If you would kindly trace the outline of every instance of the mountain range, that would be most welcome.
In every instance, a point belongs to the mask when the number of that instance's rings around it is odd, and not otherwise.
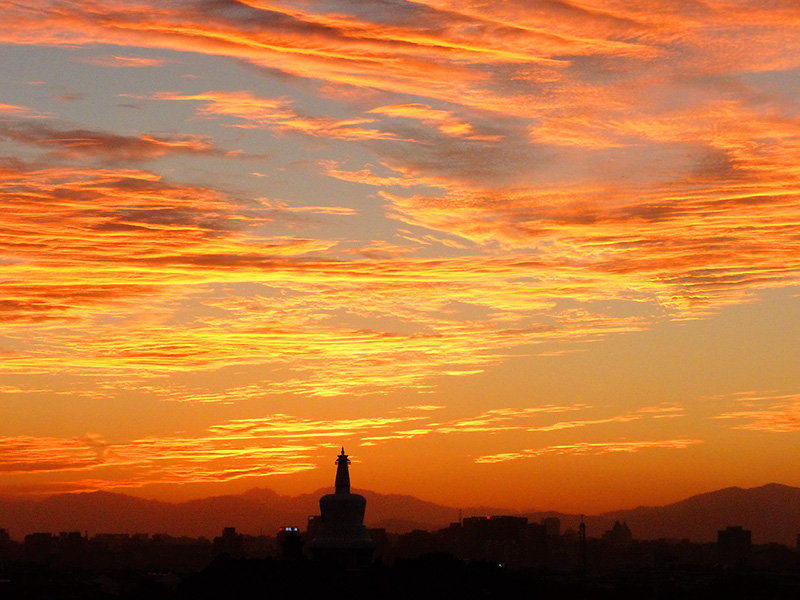
[[[273,535],[278,527],[292,525],[304,529],[308,516],[319,514],[318,499],[333,490],[325,489],[295,497],[282,496],[268,489],[254,489],[239,495],[219,496],[179,503],[168,503],[101,491],[89,493],[59,494],[40,500],[0,499],[0,528],[7,529],[14,540],[32,532],[87,531],[91,535],[98,533],[166,533],[173,536],[212,537],[220,535],[223,527],[234,526],[239,533]],[[745,489],[733,487],[694,496],[666,506],[641,507],[584,517],[589,537],[598,537],[617,521],[626,522],[637,539],[687,539],[697,542],[715,542],[717,531],[731,525],[739,525],[752,531],[754,543],[778,542],[795,547],[800,531],[800,488],[776,484],[768,484],[760,487]],[[383,494],[358,490],[367,500],[366,524],[370,527],[382,527],[392,532],[402,533],[415,529],[437,530],[459,519],[459,509],[427,502],[411,496]],[[521,515],[536,523],[544,517],[556,516],[561,519],[562,530],[577,528],[581,516],[554,512],[536,511],[521,513],[494,507],[473,507],[463,511],[463,516],[486,515]]]

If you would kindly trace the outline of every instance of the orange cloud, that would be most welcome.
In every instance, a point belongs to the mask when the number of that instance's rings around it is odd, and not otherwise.
[[[0,438],[2,453],[0,473],[28,476],[31,483],[38,474],[52,472],[92,473],[74,482],[76,489],[110,489],[122,487],[139,487],[154,483],[213,483],[246,477],[290,474],[316,468],[321,452],[344,440],[361,447],[435,434],[472,436],[505,431],[540,431],[529,426],[530,421],[565,412],[585,411],[591,408],[585,405],[560,406],[556,405],[494,409],[472,416],[445,422],[433,422],[432,415],[443,408],[439,406],[420,405],[396,408],[385,416],[333,419],[303,418],[286,414],[272,414],[261,417],[229,420],[210,426],[193,436],[185,433],[108,442],[95,435],[74,439],[23,436]],[[584,443],[548,446],[540,449],[479,457],[476,462],[491,463],[552,453],[597,454],[612,452],[631,452],[649,448],[684,448],[700,441],[685,439],[635,442]],[[613,422],[618,419],[593,420],[597,424]]]
[[[797,283],[800,264],[795,258],[800,255],[792,225],[798,207],[789,186],[793,176],[767,186],[733,182],[706,189],[695,184],[654,191],[652,195],[640,192],[632,202],[621,200],[622,190],[607,190],[601,202],[590,198],[601,191],[573,194],[552,191],[535,197],[530,190],[475,190],[453,185],[445,196],[416,195],[410,197],[381,192],[396,219],[408,224],[458,236],[485,247],[501,242],[508,248],[535,248],[538,262],[570,270],[572,281],[602,279],[607,291],[619,283],[622,294],[635,290],[683,318],[701,316],[723,304],[739,302],[754,290]]]
[[[680,406],[672,404],[663,404],[661,405],[648,407],[644,407],[637,409],[637,413],[648,416],[654,419],[677,418],[685,416],[684,408]]]
[[[409,3],[404,10],[417,16],[389,25],[367,8],[362,16],[325,14],[272,3],[242,3],[236,12],[209,7],[201,14],[175,6],[127,6],[117,11],[114,5],[94,6],[90,12],[78,2],[55,9],[45,4],[35,8],[6,5],[12,25],[3,31],[0,40],[19,43],[86,44],[101,42],[207,53],[244,59],[258,65],[277,66],[288,73],[341,85],[354,85],[442,99],[495,110],[502,106],[501,95],[489,91],[487,65],[533,65],[542,72],[536,75],[547,80],[558,76],[556,71],[570,64],[563,56],[596,54],[653,56],[654,49],[638,42],[603,39],[602,35],[588,36],[577,28],[568,35],[553,35],[532,24],[496,20],[449,7],[445,10]],[[521,114],[533,107],[520,94],[519,99],[525,106],[510,104],[503,108]]]
[[[381,114],[389,117],[398,118],[417,119],[436,128],[443,134],[448,136],[459,137],[475,140],[494,141],[502,139],[498,136],[484,136],[476,134],[472,125],[458,119],[449,111],[434,109],[428,105],[417,103],[389,105],[372,109],[367,112]]]
[[[433,375],[474,373],[501,359],[500,349],[554,340],[575,341],[643,327],[639,320],[572,310],[548,314],[557,288],[545,279],[535,286],[524,280],[532,266],[527,259],[398,259],[334,260],[325,256],[338,242],[285,236],[259,237],[254,228],[294,214],[298,210],[332,216],[351,213],[322,207],[289,207],[278,202],[240,203],[212,190],[168,185],[152,174],[136,170],[34,169],[9,168],[0,189],[6,210],[0,217],[5,233],[0,247],[8,260],[2,319],[19,327],[36,323],[40,329],[25,328],[23,350],[8,357],[2,369],[20,372],[44,372],[69,366],[77,372],[138,373],[143,377],[184,370],[215,369],[234,364],[274,364],[299,374],[265,385],[262,393],[356,394],[400,386],[426,388]],[[213,288],[245,280],[284,294],[242,297]],[[182,302],[199,303],[215,310],[217,316],[192,319],[175,326]],[[450,312],[453,303],[489,310],[493,319],[481,322]],[[218,396],[186,391],[184,399],[231,402],[239,393]],[[402,326],[394,332],[367,323],[390,316]],[[164,394],[164,399],[180,399],[180,393]],[[347,323],[350,318],[364,321],[359,327]]]
[[[715,418],[743,422],[732,427],[736,429],[782,433],[800,430],[800,394],[778,394],[770,393],[762,394],[750,392],[742,394],[735,398],[736,402],[744,405],[745,409],[727,412],[716,416]]]
[[[251,476],[284,475],[316,468],[319,451],[329,446],[327,439],[333,437],[337,440],[395,426],[422,418],[411,416],[381,418],[343,419],[327,421],[304,419],[278,414],[256,419],[231,420],[209,428],[197,437],[182,435],[144,438],[110,444],[92,435],[82,439],[49,438],[24,436],[0,438],[3,456],[0,460],[0,473],[35,476],[47,472],[79,472],[92,471],[92,476],[74,482],[76,489],[110,489],[122,487],[138,487],[154,483],[182,483],[219,482]]]
[[[78,61],[103,67],[120,68],[132,68],[155,67],[162,67],[167,61],[159,59],[110,55],[100,55],[80,59]]]
[[[703,440],[679,438],[678,439],[654,441],[614,442],[598,442],[594,443],[582,442],[574,444],[556,445],[535,449],[528,449],[517,452],[487,455],[476,458],[475,462],[481,464],[490,464],[528,458],[532,458],[549,454],[596,455],[620,452],[631,453],[646,449],[684,449],[692,445],[703,443]]]
[[[353,240],[341,234],[296,235],[303,214],[326,219],[362,216],[357,209],[256,199],[236,201],[220,191],[165,181],[151,171],[28,166],[3,160],[1,249],[8,263],[2,318],[24,332],[20,350],[2,368],[45,372],[66,364],[78,370],[143,373],[142,387],[153,374],[245,364],[271,364],[288,375],[263,387],[264,393],[344,394],[408,387],[426,390],[435,375],[477,374],[512,350],[559,342],[541,353],[569,352],[575,343],[646,328],[657,318],[694,319],[752,297],[759,290],[798,283],[796,160],[800,130],[792,103],[774,85],[767,92],[738,75],[797,64],[791,7],[753,11],[751,20],[724,3],[708,2],[702,20],[681,5],[429,1],[403,4],[391,17],[362,2],[330,15],[323,5],[290,6],[279,2],[245,2],[230,11],[215,3],[201,14],[182,6],[120,3],[2,4],[8,23],[0,35],[7,43],[94,44],[164,48],[235,58],[303,79],[306,91],[350,89],[335,105],[306,115],[287,97],[265,98],[251,92],[170,92],[148,97],[198,105],[197,115],[230,124],[354,143],[377,160],[317,160],[325,177],[371,188],[383,200],[392,232]],[[88,130],[13,124],[3,129],[4,139],[59,160],[149,160],[181,154],[226,157],[209,137],[105,134]],[[165,398],[226,402],[258,392],[242,387],[233,392],[203,395],[195,390],[160,391]],[[600,304],[634,302],[638,317],[624,317]],[[409,120],[425,125],[434,136],[406,136]],[[243,283],[264,287],[264,296],[229,291]],[[27,114],[15,105],[3,105],[14,118]],[[567,297],[584,308],[563,309]],[[92,334],[80,353],[76,340]],[[264,235],[265,226],[289,230]],[[195,317],[188,306],[208,312]]]
[[[287,202],[276,200],[272,200],[264,198],[257,199],[263,207],[269,211],[273,210],[277,213],[283,214],[292,213],[309,213],[333,215],[352,215],[357,214],[355,210],[350,208],[335,206],[290,206]]]
[[[600,424],[615,423],[623,423],[638,420],[640,417],[636,415],[622,415],[613,417],[601,419],[578,420],[558,422],[547,426],[533,427],[527,429],[527,431],[536,432],[554,431]]]
[[[22,106],[7,104],[0,103],[0,114],[6,114],[22,116],[27,115],[33,112],[32,109]]]
[[[104,43],[197,52],[236,58],[330,84],[359,86],[441,100],[524,116],[535,115],[542,106],[557,107],[578,98],[587,100],[592,96],[579,79],[583,69],[626,75],[636,68],[658,76],[665,72],[687,76],[733,68],[743,70],[787,68],[798,65],[797,41],[791,29],[793,8],[781,6],[781,10],[733,7],[727,2],[708,2],[702,20],[692,13],[691,5],[671,6],[550,3],[533,7],[523,2],[497,4],[432,1],[407,3],[393,11],[391,21],[375,7],[352,5],[347,13],[326,14],[323,6],[306,7],[252,1],[238,4],[236,12],[212,4],[200,12],[178,5],[91,4],[91,11],[81,2],[24,6],[6,2],[2,9],[9,15],[0,40],[12,43],[85,44]],[[541,85],[541,94],[527,94],[514,87],[519,81]],[[603,85],[592,85],[595,98]]]
[[[471,418],[457,420],[437,425],[434,430],[438,433],[449,434],[458,433],[495,432],[509,430],[525,430],[524,420],[540,416],[542,414],[556,413],[579,410],[590,408],[585,405],[563,406],[546,405],[537,407],[518,409],[493,409]]]
[[[152,160],[169,154],[186,154],[220,156],[226,154],[215,147],[212,141],[201,136],[187,135],[153,135],[125,136],[83,129],[65,130],[50,127],[40,123],[18,123],[5,126],[0,125],[0,139],[33,146],[52,151],[58,158],[98,158],[106,162],[123,162]]]
[[[445,422],[430,422],[419,424],[416,429],[395,431],[380,435],[371,435],[363,438],[362,445],[374,445],[375,443],[393,440],[407,439],[428,434],[475,434],[509,432],[549,432],[580,427],[613,423],[625,423],[641,419],[647,416],[658,419],[658,415],[649,415],[647,409],[637,412],[638,414],[627,414],[598,419],[588,419],[557,422],[551,425],[531,426],[530,420],[539,420],[551,414],[576,411],[586,411],[593,407],[581,404],[567,406],[545,405],[518,409],[514,408],[492,409],[474,416]]]
[[[0,438],[0,473],[41,472],[69,471],[91,469],[103,464],[104,460],[105,443],[98,439],[91,437],[83,439],[39,438],[26,436]]]
[[[254,96],[249,92],[244,91],[231,93],[215,92],[192,95],[183,95],[172,93],[162,93],[155,97],[160,100],[205,102],[204,106],[199,110],[199,114],[205,116],[229,116],[248,122],[245,127],[260,125],[270,127],[280,131],[291,131],[313,136],[348,140],[393,139],[395,134],[361,126],[373,124],[373,119],[361,118],[339,120],[317,117],[308,117],[297,114],[291,107],[291,103],[284,100],[263,99]]]

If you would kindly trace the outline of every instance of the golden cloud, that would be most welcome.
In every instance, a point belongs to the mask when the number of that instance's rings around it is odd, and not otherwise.
[[[532,458],[550,454],[595,455],[620,452],[631,453],[647,449],[684,449],[692,445],[703,443],[702,440],[682,438],[668,440],[650,441],[588,442],[583,442],[572,444],[554,445],[536,449],[526,449],[519,452],[503,453],[478,457],[475,462],[481,464],[491,464],[521,459]]]
[[[714,418],[732,420],[740,423],[732,426],[736,429],[782,433],[791,432],[800,430],[800,394],[788,394],[745,392],[734,397],[737,403],[743,405],[743,409],[726,412],[718,415]]]

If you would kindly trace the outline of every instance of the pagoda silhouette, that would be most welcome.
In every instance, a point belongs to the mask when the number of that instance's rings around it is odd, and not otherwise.
[[[308,545],[315,562],[338,565],[348,568],[359,568],[369,565],[376,547],[363,523],[366,505],[366,500],[362,495],[350,493],[349,460],[343,449],[336,460],[337,468],[335,483],[335,493],[320,497],[321,525],[316,536]]]

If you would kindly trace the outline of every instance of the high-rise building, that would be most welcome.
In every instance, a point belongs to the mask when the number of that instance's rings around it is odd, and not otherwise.
[[[717,536],[717,545],[719,562],[724,566],[739,568],[747,566],[749,564],[752,542],[752,532],[740,526],[730,526],[723,530],[719,530]]]

